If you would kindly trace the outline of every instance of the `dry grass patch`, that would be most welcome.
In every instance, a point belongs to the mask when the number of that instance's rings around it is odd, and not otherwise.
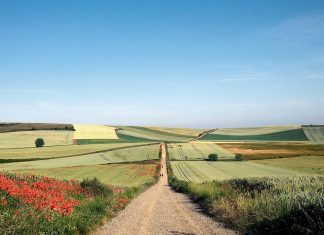
[[[324,156],[324,145],[318,145],[299,143],[278,143],[275,142],[271,143],[217,143],[222,147],[234,153],[238,153],[243,155],[245,159],[250,160],[266,159],[277,158],[282,158],[302,156],[311,156],[309,155],[318,156]]]

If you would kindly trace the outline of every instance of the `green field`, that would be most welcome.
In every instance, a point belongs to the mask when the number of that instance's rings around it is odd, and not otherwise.
[[[208,159],[209,154],[217,154],[219,158],[219,160],[233,160],[235,156],[234,154],[228,151],[216,144],[212,143],[201,143],[195,142],[197,143],[190,143],[172,144],[168,144],[167,147],[168,152],[170,160],[199,160]]]
[[[196,137],[200,134],[208,130],[209,129],[203,129],[185,128],[176,128],[158,127],[147,127],[147,128],[158,131],[163,132],[171,133],[172,134],[181,135],[187,137],[192,137],[192,138]]]
[[[16,162],[0,164],[0,170],[10,170],[33,169],[64,167],[82,166],[89,165],[94,165],[114,163],[131,162],[135,162],[149,160],[154,160],[159,158],[159,145],[155,144],[157,145],[152,145],[128,148],[116,150],[97,153],[68,157],[40,160],[20,162]]]
[[[324,156],[302,156],[298,157],[286,158],[276,159],[272,159],[260,160],[254,161],[257,163],[275,167],[287,169],[296,171],[302,173],[317,174],[324,175]]]
[[[119,129],[117,131],[118,136],[123,139],[128,136],[135,138],[139,138],[141,139],[148,140],[146,139],[157,141],[180,142],[190,141],[189,140],[193,138],[190,136],[185,136],[177,134],[166,132],[155,130],[148,128],[143,127],[125,126],[118,126]],[[119,135],[124,135],[124,137]]]
[[[156,164],[110,164],[108,165],[92,165],[88,166],[68,167],[48,168],[44,169],[22,170],[16,172],[23,173],[30,173],[42,175],[50,177],[54,177],[66,179],[74,179],[81,180],[85,178],[89,178],[96,177],[101,181],[108,184],[112,185],[121,186],[134,187],[142,185],[142,184],[151,183],[155,180],[154,177],[156,173]]]
[[[309,141],[309,140],[302,129],[293,129],[291,130],[282,131],[265,134],[253,135],[235,135],[215,134],[209,134],[205,135],[201,138],[198,140],[217,141]]]
[[[284,131],[291,130],[299,129],[302,128],[298,125],[293,125],[289,126],[270,126],[260,127],[240,128],[220,128],[209,134],[229,135],[244,135],[242,136],[251,135],[260,135],[267,134]]]
[[[27,160],[33,159],[56,158],[60,157],[81,155],[103,151],[134,146],[150,144],[152,143],[116,143],[114,144],[103,144],[81,145],[58,146],[50,147],[32,148],[10,149],[0,149],[0,162],[12,161]]]
[[[72,145],[73,131],[57,130],[36,130],[34,131],[24,131],[10,132],[0,133],[0,149],[9,148],[20,148],[35,147],[35,140],[38,138],[43,138],[46,146]]]
[[[177,178],[181,180],[193,182],[198,183],[215,180],[225,180],[235,178],[264,177],[265,176],[292,176],[301,175],[301,173],[295,171],[268,166],[251,162],[219,162],[197,161],[171,161],[171,166],[174,174]]]
[[[324,127],[303,127],[303,129],[306,135],[310,141],[315,142],[324,142]]]

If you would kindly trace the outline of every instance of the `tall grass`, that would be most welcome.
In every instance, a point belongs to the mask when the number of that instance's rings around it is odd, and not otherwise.
[[[324,177],[318,176],[301,176],[299,177],[293,177],[279,178],[275,177],[244,179],[236,179],[219,182],[215,181],[201,184],[197,184],[180,181],[171,176],[170,183],[175,189],[189,194],[193,200],[201,204],[204,209],[218,220],[223,222],[243,232],[254,234],[324,234]]]

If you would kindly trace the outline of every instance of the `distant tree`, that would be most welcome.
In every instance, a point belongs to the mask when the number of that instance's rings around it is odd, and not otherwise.
[[[235,153],[235,159],[236,161],[240,161],[244,160],[244,158],[242,154],[237,153],[236,155]]]
[[[36,128],[34,127],[32,127],[32,130],[36,130]]]
[[[218,155],[216,154],[209,154],[208,159],[210,161],[218,161]]]
[[[38,147],[36,148],[41,147],[45,145],[44,139],[43,141],[43,138],[37,138],[35,141],[35,146]]]

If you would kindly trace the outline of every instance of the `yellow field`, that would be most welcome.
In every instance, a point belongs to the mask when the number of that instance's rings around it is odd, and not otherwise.
[[[116,128],[114,127],[99,125],[94,125],[78,124],[74,124],[75,131],[73,139],[119,139],[116,133]]]
[[[0,133],[0,149],[14,148],[18,148],[35,147],[35,139],[39,138],[43,138],[46,146],[72,145],[73,131],[57,130],[36,130],[34,131],[20,131],[14,132]]]

